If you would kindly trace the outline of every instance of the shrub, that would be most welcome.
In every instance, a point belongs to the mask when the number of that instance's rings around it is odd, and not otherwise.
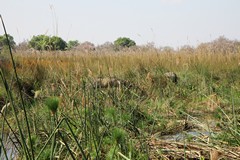
[[[79,44],[78,40],[70,40],[67,45],[67,47],[69,50],[74,48],[78,46]]]
[[[55,36],[52,37],[44,35],[40,35],[36,36],[32,36],[34,37],[29,41],[29,46],[37,50],[65,50],[65,49],[67,46],[67,44],[62,38]]]
[[[95,45],[93,43],[86,41],[84,42],[79,45],[78,45],[77,49],[84,52],[88,53],[89,52],[95,51]]]
[[[29,42],[29,46],[37,50],[44,50],[46,49],[45,47],[47,46],[47,42],[48,43],[50,38],[47,36],[43,35],[39,35],[37,36],[33,36],[31,40]]]
[[[220,37],[211,42],[206,43],[202,43],[196,48],[196,52],[199,53],[219,54],[227,54],[231,53],[236,54],[240,52],[240,42],[236,40],[230,40],[224,37],[225,36],[220,36]]]
[[[27,51],[29,48],[28,42],[26,41],[24,41],[20,43],[16,46],[16,50],[21,51]]]
[[[136,45],[135,41],[134,41],[129,38],[123,37],[122,37],[118,38],[118,39],[114,41],[114,45],[117,47],[128,47],[135,46]]]
[[[115,50],[114,44],[111,42],[105,42],[104,44],[97,46],[96,50],[102,52],[106,53],[107,52],[111,52]]]
[[[62,38],[55,36],[54,36],[50,38],[50,43],[49,44],[50,50],[65,50],[67,46],[67,44]]]
[[[2,35],[1,37],[0,35],[0,51],[5,48],[8,48],[8,44],[6,35]],[[14,38],[10,35],[8,33],[8,37],[10,44],[11,48],[14,48],[16,43],[15,44]]]
[[[50,98],[46,99],[45,103],[49,110],[51,111],[52,115],[54,115],[56,113],[59,106],[59,98],[57,97],[48,97]]]

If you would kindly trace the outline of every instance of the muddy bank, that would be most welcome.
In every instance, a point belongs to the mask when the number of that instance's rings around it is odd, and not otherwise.
[[[149,154],[150,159],[167,159],[165,160],[174,159],[222,159],[220,158],[227,159],[240,159],[240,147],[230,147],[226,145],[218,145],[214,142],[214,138],[221,132],[217,129],[216,122],[208,120],[208,124],[201,122],[195,120],[197,119],[192,119],[188,121],[177,121],[173,124],[169,124],[166,130],[152,135],[145,140],[146,144],[148,148]],[[140,144],[136,146],[141,150]]]

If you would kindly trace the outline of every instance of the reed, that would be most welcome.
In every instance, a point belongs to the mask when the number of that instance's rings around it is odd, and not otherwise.
[[[201,157],[209,158],[211,150],[218,148],[228,151],[229,155],[221,154],[227,158],[232,158],[240,153],[233,148],[240,145],[240,135],[238,117],[240,106],[239,100],[240,77],[239,64],[240,54],[214,54],[210,52],[202,52],[191,53],[183,51],[169,52],[154,50],[127,50],[116,53],[111,51],[99,54],[86,54],[69,51],[57,52],[26,53],[22,51],[12,55],[10,48],[11,69],[8,65],[2,66],[0,74],[1,80],[0,87],[5,89],[3,98],[5,102],[11,104],[0,115],[2,134],[12,133],[18,141],[19,159],[87,159],[167,159],[197,157],[198,153],[204,153]],[[211,133],[207,140],[202,137],[193,138],[186,136],[183,142],[170,142],[160,139],[164,136],[187,132],[192,129],[196,129],[200,132],[206,132]],[[33,97],[27,98],[22,82],[30,85],[35,94]],[[103,87],[95,87],[101,79],[114,81],[117,85],[108,84]],[[166,76],[165,72],[174,72],[179,79],[177,83],[173,82]],[[5,154],[3,138],[0,138],[2,154]],[[12,81],[14,75],[18,88],[14,88]],[[175,151],[169,154],[168,150]],[[9,70],[8,75],[4,70]]]

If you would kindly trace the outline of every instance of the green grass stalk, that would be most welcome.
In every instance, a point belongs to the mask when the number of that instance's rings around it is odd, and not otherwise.
[[[75,160],[75,158],[68,144],[64,138],[60,131],[58,131],[58,134],[62,140],[65,145],[65,146],[69,152],[72,159]]]
[[[87,160],[87,158],[86,154],[85,154],[83,149],[79,142],[78,141],[75,134],[74,133],[71,127],[70,126],[69,121],[68,123],[68,119],[65,119],[65,121],[74,139],[76,143],[82,154],[84,160]]]
[[[23,99],[23,95],[22,94],[20,81],[17,73],[15,61],[14,61],[11,47],[10,43],[6,29],[2,16],[0,15],[1,20],[5,35],[6,35],[7,42],[8,46],[11,59],[13,67],[14,73],[16,78],[19,91],[20,95],[21,103],[23,108],[25,120],[27,127],[28,136],[30,143],[31,154],[32,154],[29,158],[34,160],[34,156],[33,145],[32,141],[31,136],[30,128],[27,115],[26,111],[26,107]],[[28,151],[27,147],[28,149],[27,145],[25,146]],[[20,135],[23,136],[23,135],[24,134]],[[20,129],[20,124],[19,127]]]
[[[37,156],[36,156],[35,160],[38,160],[40,157],[42,153],[43,152],[50,141],[55,134],[57,130],[58,130],[60,125],[64,122],[65,118],[62,118],[58,123],[54,129],[51,134],[48,138],[44,145],[41,149]]]
[[[6,121],[6,123],[9,128],[11,132],[12,134],[13,132],[14,137],[17,141],[17,142],[20,146],[21,148],[22,146],[22,145],[18,137],[14,131],[13,130],[7,119],[3,113],[1,112],[0,112],[4,120],[5,123]],[[18,146],[17,148],[17,146],[14,142],[13,144],[15,148],[16,148],[19,153],[20,151]],[[3,128],[2,130],[2,140],[3,138]]]
[[[55,131],[52,139],[51,149],[51,153],[50,158],[52,160],[54,159],[54,154],[56,143],[56,135]],[[55,116],[57,115],[53,114],[55,115],[52,115],[51,120],[52,118],[52,128],[55,128]]]
[[[15,105],[13,98],[12,93],[9,87],[4,75],[2,71],[1,70],[0,75],[4,85],[4,87],[7,93],[8,98],[13,109],[14,113],[14,115],[17,125],[18,128],[20,133],[21,143],[22,144],[24,153],[26,157],[30,159],[29,154],[28,148],[26,142],[26,140],[23,134],[19,120],[17,116],[17,113]]]

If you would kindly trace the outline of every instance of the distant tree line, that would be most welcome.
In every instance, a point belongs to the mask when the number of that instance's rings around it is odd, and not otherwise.
[[[90,42],[85,42],[81,44],[76,40],[75,41],[71,40],[67,43],[61,38],[56,36],[52,36],[52,37],[44,35],[40,35],[36,36],[33,36],[31,40],[29,42],[29,46],[37,50],[47,50],[51,51],[56,50],[69,50],[77,47],[78,46],[84,50],[95,50],[94,44],[93,44]],[[125,37],[121,38],[121,37],[114,41],[114,45],[119,48],[123,48],[127,47],[128,48],[132,46],[135,46],[136,44],[134,41],[128,38]]]
[[[95,50],[95,47],[93,43],[87,41],[82,43],[80,43],[76,40],[70,40],[68,43],[62,39],[63,38],[57,36],[37,35],[38,36],[33,36],[30,41],[21,43],[17,46],[21,49],[32,48],[36,50],[43,51],[43,50],[52,51],[61,50],[61,51],[74,49],[85,50],[83,51],[90,50]],[[129,38],[125,37],[121,37],[114,41],[114,45],[115,49],[128,48],[136,45],[135,41],[134,41]],[[5,35],[1,35],[3,36],[0,36],[0,50],[4,49],[3,48],[8,46],[7,44],[7,40]],[[10,35],[8,35],[11,47],[14,48],[16,44],[13,37]]]
[[[164,52],[171,53],[175,52],[182,53],[190,53],[188,54],[199,53],[223,54],[232,53],[240,53],[240,41],[234,40],[230,40],[222,36],[215,40],[211,42],[206,43],[202,43],[196,47],[194,47],[187,45],[183,46],[178,49],[176,49],[167,46],[165,47],[156,48],[152,42],[144,46],[133,47],[136,46],[136,42],[129,38],[125,37],[121,37],[117,38],[114,42],[107,42],[103,44],[96,47],[93,43],[87,41],[80,44],[77,40],[71,40],[67,42],[62,39],[61,37],[55,36],[40,35],[34,36],[29,40],[31,41],[26,41],[21,43],[16,46],[13,36],[8,35],[9,43],[11,48],[14,49],[16,48],[20,50],[26,50],[30,48],[40,51],[55,51],[59,50],[63,51],[68,50],[73,50],[86,52],[101,51],[105,52],[108,51],[118,51],[129,48],[141,49],[142,51],[151,49],[160,52]],[[9,49],[8,45],[6,35],[0,35],[0,52],[2,52]]]

